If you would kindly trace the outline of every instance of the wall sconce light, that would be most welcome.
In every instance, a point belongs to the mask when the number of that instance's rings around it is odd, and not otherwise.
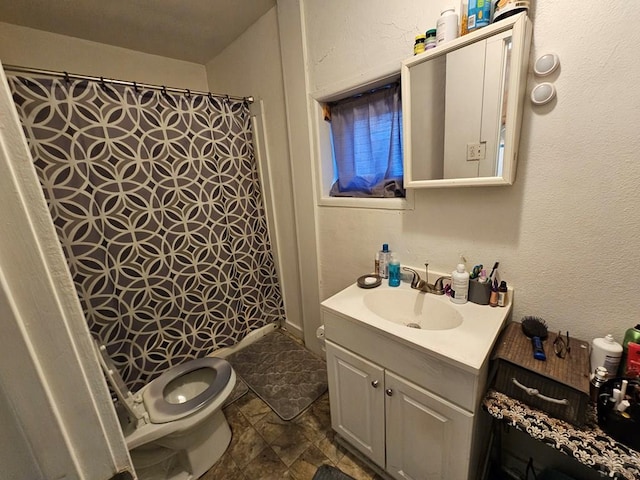
[[[544,82],[539,84],[534,87],[531,93],[531,100],[534,105],[544,105],[548,103],[555,98],[556,94],[555,88],[553,84],[548,82]]]
[[[534,73],[538,76],[545,76],[549,75],[555,71],[559,66],[559,58],[556,54],[552,53],[548,53],[539,57],[536,61],[534,65]]]

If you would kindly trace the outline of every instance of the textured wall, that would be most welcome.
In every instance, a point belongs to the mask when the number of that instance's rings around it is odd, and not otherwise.
[[[640,166],[638,162],[640,105],[637,81],[640,70],[637,55],[640,33],[632,21],[635,10],[633,2],[597,3],[584,10],[584,4],[575,0],[560,2],[535,2],[531,14],[534,27],[531,59],[551,51],[560,56],[561,70],[552,77],[558,92],[557,102],[542,108],[525,104],[517,178],[513,187],[467,188],[417,191],[415,211],[389,211],[318,207],[322,299],[340,290],[371,269],[374,252],[386,241],[398,252],[403,263],[417,265],[428,259],[433,269],[452,271],[462,251],[471,263],[491,264],[499,259],[502,277],[516,289],[514,319],[531,314],[543,316],[553,329],[568,329],[573,336],[589,339],[611,332],[621,342],[625,329],[640,321],[640,301],[634,281],[639,268],[637,235],[640,222]],[[417,1],[395,3],[373,0],[362,11],[358,2],[305,1],[310,91],[328,91],[371,79],[412,54],[413,35],[436,24],[439,6]],[[530,73],[527,94],[538,83]]]
[[[255,96],[256,102],[263,101],[266,127],[266,146],[268,150],[268,165],[273,196],[271,200],[274,207],[277,224],[276,229],[270,232],[272,240],[276,240],[280,259],[279,272],[287,316],[287,324],[297,334],[302,330],[302,321],[299,272],[298,270],[294,212],[291,184],[292,180],[287,140],[287,130],[277,14],[275,6],[233,43],[206,65],[207,76],[210,90],[216,92],[223,92],[241,96],[250,95]],[[266,167],[267,159],[261,158],[262,168]]]
[[[6,65],[13,65],[110,78],[205,91],[208,87],[204,65],[157,56],[113,46],[0,22],[0,60]]]

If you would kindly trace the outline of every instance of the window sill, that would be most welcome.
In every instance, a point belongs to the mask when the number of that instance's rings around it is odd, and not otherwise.
[[[318,206],[323,207],[363,208],[372,209],[403,210],[414,210],[414,194],[413,190],[407,189],[405,198],[365,198],[343,197],[336,197],[322,196],[318,201]]]

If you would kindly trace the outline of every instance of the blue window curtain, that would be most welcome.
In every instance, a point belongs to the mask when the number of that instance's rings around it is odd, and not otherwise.
[[[330,196],[369,197],[404,197],[402,154],[402,119],[400,85],[396,83],[365,94],[339,101],[331,105],[331,128],[334,165],[336,178],[330,192]]]

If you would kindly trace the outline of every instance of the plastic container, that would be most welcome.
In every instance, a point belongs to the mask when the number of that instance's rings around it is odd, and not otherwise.
[[[469,288],[468,301],[481,305],[488,305],[490,300],[491,290],[491,283],[488,281],[483,282],[478,279],[471,279],[469,283]]]
[[[388,283],[390,287],[396,287],[400,286],[401,278],[400,263],[395,254],[391,254],[390,260],[388,265],[389,281]]]
[[[450,299],[453,303],[462,304],[468,302],[469,278],[469,273],[465,269],[465,265],[461,263],[457,265],[456,270],[452,272],[451,295]]]
[[[640,324],[637,324],[636,326],[627,330],[624,337],[622,346],[623,348],[623,352],[620,369],[623,377],[628,375],[627,369],[628,371],[627,359],[628,361],[628,344],[631,342],[638,344],[640,344]]]
[[[524,11],[525,12],[529,11],[530,1],[528,0],[502,0],[493,2],[492,22],[495,22]]]
[[[414,55],[416,55],[424,52],[425,50],[426,35],[420,34],[415,37],[414,50]]]
[[[491,4],[490,0],[468,0],[468,12],[467,27],[469,32],[488,25],[491,20]]]
[[[627,345],[627,354],[625,364],[624,363],[625,375],[627,377],[636,378],[640,377],[640,343],[630,342]]]
[[[461,0],[461,6],[460,10],[461,14],[460,23],[459,36],[467,35],[468,31],[468,0]]]
[[[604,367],[607,371],[607,378],[611,378],[616,376],[621,359],[623,350],[623,346],[616,342],[610,333],[603,338],[595,338],[592,342],[592,346],[590,358],[592,369],[596,369],[599,367]]]
[[[426,33],[425,50],[429,50],[436,47],[437,45],[437,38],[436,40],[437,30],[435,29],[430,29],[426,31]]]
[[[382,278],[388,278],[388,267],[390,259],[391,253],[389,249],[388,244],[383,244],[382,249],[378,254],[378,268],[379,266],[378,275]]]
[[[458,25],[458,16],[455,12],[455,7],[446,7],[441,13],[441,15],[438,19],[436,25],[436,44],[439,45],[454,39],[458,37],[459,32]]]

